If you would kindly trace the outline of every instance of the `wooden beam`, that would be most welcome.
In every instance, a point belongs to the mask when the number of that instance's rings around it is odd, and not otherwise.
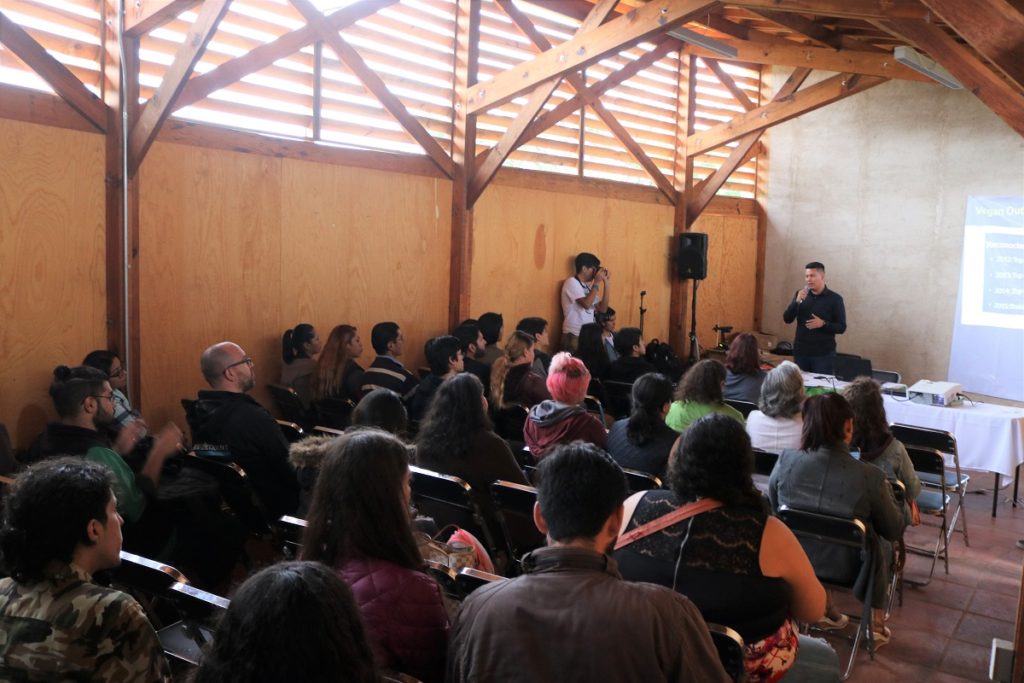
[[[888,19],[893,18],[927,20],[932,18],[931,12],[917,0],[727,0],[725,5],[747,9],[765,9],[819,16],[864,19]]]
[[[974,0],[970,3],[954,0],[921,0],[924,4],[934,11],[945,23],[949,25],[976,50],[994,65],[1020,89],[1024,89],[1024,14],[1005,0]]]
[[[245,54],[220,64],[217,68],[189,79],[176,101],[175,109],[188,106],[233,83],[272,64],[277,60],[297,52],[317,39],[317,33],[311,26],[307,25],[285,34],[273,41],[257,47]],[[333,30],[340,30],[393,4],[399,0],[363,0],[329,15],[327,25]]]
[[[205,0],[196,20],[190,28],[171,65],[167,70],[158,89],[150,98],[138,119],[132,127],[129,140],[129,175],[134,176],[163,123],[171,113],[175,102],[226,12],[232,0]]]
[[[722,85],[727,88],[740,105],[748,111],[757,107],[756,106],[728,73],[724,69],[719,63],[717,59],[707,58],[702,58],[702,60],[715,74]]]
[[[782,98],[735,117],[730,121],[689,136],[686,142],[687,155],[691,157],[718,147],[739,138],[748,133],[770,127],[883,83],[888,80],[880,77],[839,74],[788,97]]]
[[[0,11],[0,42],[27,65],[73,108],[87,120],[98,132],[106,132],[108,109],[102,100],[86,88],[84,84],[65,66],[47,52],[45,48],[15,22]]]
[[[691,303],[692,281],[680,279],[677,274],[676,262],[680,235],[689,230],[686,214],[689,203],[688,199],[693,189],[694,157],[682,155],[682,164],[677,166],[676,187],[680,194],[673,216],[673,234],[667,250],[671,257],[666,265],[670,282],[669,327],[669,343],[681,358],[687,357],[687,342]],[[685,151],[687,139],[695,132],[696,116],[697,78],[698,72],[695,55],[688,55],[680,60],[680,70],[678,85],[676,132],[677,148]]]
[[[408,110],[398,97],[394,95],[376,72],[370,68],[354,48],[338,32],[327,25],[325,16],[312,4],[311,0],[290,0],[326,44],[335,52],[339,60],[344,62],[370,93],[376,97],[384,107],[415,140],[448,178],[452,178],[454,173],[454,163],[449,155],[415,117]]]
[[[786,40],[774,40],[766,42],[723,40],[722,42],[737,48],[737,56],[732,60],[754,64],[786,66],[844,73],[856,73],[887,78],[925,82],[931,79],[897,62],[889,52],[865,52],[815,47],[802,45]],[[717,58],[716,54],[693,45],[687,45],[687,52],[706,59]]]
[[[474,172],[476,141],[476,117],[457,104],[458,96],[477,81],[481,0],[457,0],[456,19],[454,86],[456,98],[452,132],[452,157],[454,165],[452,200],[448,323],[451,330],[471,315],[471,270],[473,227],[473,205],[470,199],[470,187]]]
[[[684,23],[695,15],[719,4],[706,0],[661,0],[633,10],[603,25],[584,32],[582,26],[573,38],[534,58],[496,75],[493,80],[468,88],[465,104],[471,114],[498,106],[550,79],[558,78],[571,71],[577,71],[652,36]]]
[[[687,228],[688,230],[736,169],[743,165],[759,151],[761,137],[766,129],[760,129],[744,135],[728,157],[716,171],[703,180],[693,191],[689,199],[686,214]],[[773,102],[780,101],[793,95],[811,73],[811,69],[801,68],[794,71],[773,98]]]
[[[562,75],[558,74],[546,82],[541,82],[533,91],[515,119],[510,124],[498,142],[476,168],[470,187],[469,201],[470,207],[474,204],[509,154],[518,147],[525,132],[559,85]],[[577,30],[573,40],[578,38],[582,39],[597,29],[614,8],[619,0],[598,0],[590,13]],[[466,104],[470,101],[467,94],[463,101],[468,115],[478,113]],[[467,93],[477,86],[467,87]],[[543,56],[553,51],[547,51]]]
[[[916,45],[951,73],[965,88],[971,92],[1020,135],[1024,135],[1024,94],[984,64],[964,46],[960,44],[939,27],[926,22],[896,21],[879,22],[878,26]]]
[[[183,12],[195,5],[200,0],[136,0],[125,3],[125,15],[124,32],[126,37],[139,37],[174,19]]]
[[[673,205],[677,200],[678,195],[673,186],[645,151],[632,137],[624,126],[597,100],[591,102],[591,108],[648,173],[652,178],[659,189]],[[546,37],[539,32],[527,16],[517,8],[511,0],[498,0],[498,3],[513,21],[534,44],[538,48],[543,51],[551,50],[552,45]],[[584,79],[580,74],[570,73],[565,76],[577,93],[587,93],[587,87]],[[581,139],[580,148],[580,155],[582,159],[584,145]],[[581,126],[581,136],[583,133],[583,126]]]

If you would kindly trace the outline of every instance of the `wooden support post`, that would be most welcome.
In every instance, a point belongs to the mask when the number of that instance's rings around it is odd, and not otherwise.
[[[454,113],[452,143],[453,174],[449,303],[449,330],[470,316],[470,300],[473,223],[473,210],[470,198],[470,186],[475,170],[476,144],[476,116],[469,113],[464,104],[466,90],[477,83],[477,74],[481,0],[458,0],[455,51]]]
[[[669,248],[670,255],[669,274],[671,281],[669,343],[681,358],[687,357],[690,351],[687,341],[690,312],[692,282],[678,278],[675,258],[677,254],[679,235],[688,230],[687,219],[687,208],[689,197],[693,190],[693,157],[686,148],[686,140],[695,131],[695,121],[697,74],[696,57],[691,55],[682,58],[677,111],[677,145],[682,153],[676,171],[676,188],[679,194],[674,214],[672,243]]]

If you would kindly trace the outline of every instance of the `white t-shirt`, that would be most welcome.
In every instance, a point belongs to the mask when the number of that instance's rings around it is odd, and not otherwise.
[[[753,410],[746,419],[746,429],[751,439],[752,446],[766,451],[778,453],[785,449],[799,449],[801,440],[802,420],[800,413],[791,418],[775,418],[767,416],[759,410]]]
[[[594,285],[585,286],[576,276],[565,279],[561,292],[561,301],[564,317],[562,329],[563,333],[568,333],[578,336],[581,328],[584,324],[595,322],[595,310],[600,300],[600,293],[595,297],[590,308],[585,308],[577,303],[577,299],[586,297]]]

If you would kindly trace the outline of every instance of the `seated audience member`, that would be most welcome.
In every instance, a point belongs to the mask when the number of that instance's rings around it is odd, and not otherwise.
[[[584,362],[592,377],[599,380],[606,379],[610,376],[611,363],[605,350],[600,326],[596,323],[586,323],[580,329],[575,356]]]
[[[753,447],[767,451],[777,453],[787,448],[799,449],[800,445],[802,426],[801,405],[805,398],[805,393],[802,374],[798,366],[790,361],[783,361],[780,365],[768,372],[761,386],[760,398],[758,403],[759,409],[753,411],[747,416],[746,429],[751,438]]]
[[[299,488],[295,474],[288,462],[288,442],[275,420],[265,408],[247,394],[255,385],[255,373],[253,361],[240,346],[231,342],[221,342],[206,348],[201,357],[201,372],[211,389],[199,391],[197,399],[190,407],[187,418],[195,442],[228,446],[232,458],[246,473],[257,496],[273,519],[286,514],[293,514],[297,506]]]
[[[295,470],[297,480],[299,484],[299,501],[295,514],[299,518],[305,519],[308,513],[313,491],[319,472],[320,467],[328,447],[335,437],[331,436],[310,436],[289,445],[289,462]]]
[[[94,367],[80,366],[73,368],[59,366],[53,370],[53,379],[49,392],[61,421],[49,425],[30,447],[28,460],[33,463],[39,459],[62,455],[82,456],[107,468],[113,477],[119,513],[130,523],[126,528],[129,544],[134,551],[153,550],[151,534],[165,533],[163,515],[155,509],[155,496],[163,465],[169,455],[177,452],[183,433],[170,422],[157,435],[139,471],[135,473],[123,458],[134,449],[145,427],[141,420],[133,421],[123,427],[112,445],[104,430],[114,420],[112,390],[104,373]]]
[[[21,474],[6,497],[3,524],[0,528],[0,564],[5,577],[0,583],[0,670],[5,681],[92,681],[104,683],[170,683],[172,678],[159,641],[140,605],[126,593],[92,583],[93,573],[120,565],[122,522],[112,490],[114,482],[106,468],[86,461],[64,458],[44,462]]]
[[[602,333],[602,341],[607,354],[609,363],[613,362],[617,359],[619,355],[614,346],[614,336],[616,329],[616,313],[613,308],[610,307],[603,313],[599,311],[595,313],[595,322],[600,326]]]
[[[302,545],[302,559],[322,562],[334,568],[353,591],[379,668],[385,671],[406,673],[428,683],[443,680],[449,622],[438,584],[424,572],[424,563],[412,532],[410,519],[411,487],[408,447],[398,439],[380,430],[359,429],[337,438],[328,448],[314,492]]]
[[[738,400],[756,404],[760,396],[760,390],[766,374],[760,367],[760,357],[756,337],[748,333],[742,333],[733,340],[726,355],[725,364],[727,371],[723,398],[731,400]]]
[[[666,418],[666,424],[678,432],[683,432],[695,420],[707,414],[714,412],[725,414],[744,424],[744,419],[741,413],[723,402],[723,386],[726,375],[726,368],[716,360],[707,359],[698,362],[689,369],[681,379],[676,389],[675,399]]]
[[[113,391],[114,419],[112,424],[115,431],[119,431],[122,425],[137,418],[138,414],[134,411],[127,396],[124,392],[127,384],[127,372],[120,358],[114,351],[106,350],[97,350],[89,353],[82,361],[82,365],[98,369],[105,374]]]
[[[361,399],[364,370],[356,361],[363,354],[363,346],[356,327],[343,324],[334,327],[315,364],[311,384],[311,395],[314,402],[330,399],[350,400],[354,403]]]
[[[377,427],[402,439],[406,438],[408,431],[408,417],[407,410],[398,394],[388,389],[375,389],[361,399],[354,410],[352,416],[352,428],[369,427]]]
[[[464,321],[452,331],[452,335],[460,340],[464,358],[464,369],[478,378],[484,387],[490,387],[490,374],[491,368],[490,364],[484,363],[480,360],[485,355],[487,344],[476,321]]]
[[[828,393],[809,397],[803,404],[802,442],[800,450],[787,449],[782,452],[769,480],[769,496],[774,510],[782,505],[801,510],[860,520],[868,526],[869,536],[875,544],[876,568],[873,595],[866,595],[867,575],[859,578],[853,594],[861,601],[870,600],[874,611],[873,628],[876,648],[886,644],[892,636],[883,619],[888,580],[893,555],[891,542],[900,538],[905,525],[904,518],[894,501],[890,485],[881,469],[855,459],[850,454],[849,446],[853,433],[853,413],[848,402],[840,394]],[[843,628],[850,620],[829,603],[826,615],[819,625],[828,628]],[[812,552],[811,557],[819,574],[828,570],[829,557],[816,558]]]
[[[546,382],[547,387],[552,396],[552,400],[545,400],[531,408],[524,427],[524,439],[535,461],[540,461],[555,445],[582,440],[606,449],[607,443],[607,432],[603,424],[582,406],[590,380],[590,375],[582,361],[565,352],[560,352],[554,356]]]
[[[516,329],[525,332],[534,336],[535,342],[534,349],[535,359],[533,363],[533,372],[545,378],[552,357],[547,353],[550,343],[548,333],[548,322],[544,318],[536,317],[527,317],[518,322]]]
[[[484,354],[480,361],[488,365],[493,365],[494,362],[503,355],[503,349],[497,344],[503,337],[503,317],[500,313],[492,312],[488,312],[481,315],[477,322],[486,343]]]
[[[622,329],[614,335],[616,350],[619,356],[611,365],[608,378],[618,382],[632,383],[639,377],[644,374],[656,371],[656,367],[645,359],[646,347],[639,328],[633,327],[627,327]]]
[[[371,344],[378,355],[363,375],[363,383],[361,390],[364,395],[377,388],[385,388],[397,392],[404,402],[410,399],[418,383],[417,379],[398,359],[404,351],[404,338],[398,325],[393,322],[383,322],[375,325],[371,332]]]
[[[679,434],[664,423],[672,398],[673,387],[671,382],[666,376],[656,373],[647,373],[635,381],[632,388],[632,413],[626,418],[620,419],[613,424],[608,435],[608,450],[613,459],[622,467],[639,470],[663,478],[665,474],[669,453]]]
[[[860,377],[845,387],[841,393],[849,403],[853,412],[853,436],[849,446],[860,453],[859,460],[880,468],[888,478],[900,481],[905,487],[906,499],[903,509],[905,524],[910,524],[912,516],[909,502],[916,500],[921,490],[921,484],[904,445],[893,437],[888,427],[880,385],[872,378]]]
[[[615,560],[606,554],[618,535],[627,489],[621,469],[603,452],[592,444],[576,443],[559,446],[539,465],[538,501],[533,510],[536,527],[547,536],[547,546],[533,551],[523,558],[524,576],[478,587],[463,603],[452,635],[447,680],[451,683],[478,681],[526,682],[563,680],[584,681],[727,681],[704,621],[690,600],[666,587],[622,581]]]
[[[826,594],[797,538],[782,522],[768,515],[763,498],[752,482],[754,460],[748,437],[739,423],[721,414],[710,414],[695,421],[673,448],[666,490],[645,491],[632,496],[625,502],[626,518],[615,557],[626,580],[651,582],[671,587],[692,599],[706,620],[736,629],[745,641],[745,665],[749,682],[774,681],[786,673],[785,680],[838,681],[838,663],[835,653],[824,642],[798,634],[797,622],[816,622],[825,612]],[[694,514],[628,543],[623,538],[634,529],[674,513],[679,514],[690,511]]]
[[[317,562],[283,562],[263,569],[246,580],[236,592],[193,679],[193,683],[334,683],[341,681],[372,683],[379,681],[370,647],[351,590],[331,569]]]
[[[497,409],[502,409],[511,404],[517,404],[528,408],[550,397],[544,378],[532,371],[535,341],[531,335],[518,330],[513,332],[506,343],[501,357],[496,360],[491,368],[490,381],[490,389],[491,401]]]
[[[416,440],[416,463],[423,468],[458,477],[470,484],[475,499],[487,517],[492,529],[498,529],[498,523],[489,492],[490,484],[498,479],[526,485],[530,484],[519,467],[507,443],[493,431],[487,412],[487,402],[479,381],[470,373],[462,373],[445,380],[437,390],[432,404],[420,426]]]
[[[311,381],[317,361],[317,355],[321,352],[322,346],[321,341],[313,326],[306,323],[302,323],[285,332],[282,339],[282,353],[283,363],[281,379],[281,384],[295,389],[304,403],[308,405],[311,399]]]
[[[409,403],[409,418],[417,422],[424,417],[437,390],[443,381],[464,371],[464,358],[459,339],[453,336],[448,335],[431,338],[425,345],[424,352],[431,372],[420,381]]]

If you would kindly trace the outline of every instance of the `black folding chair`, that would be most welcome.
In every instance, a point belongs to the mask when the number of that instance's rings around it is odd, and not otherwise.
[[[496,544],[494,535],[487,525],[479,508],[473,499],[471,486],[460,478],[435,472],[414,466],[409,466],[412,473],[412,493],[413,503],[421,515],[432,517],[439,528],[451,525],[464,529],[478,538],[493,556],[501,548]]]
[[[286,515],[280,517],[273,525],[278,538],[277,546],[281,547],[286,558],[291,559],[297,558],[301,548],[303,535],[307,526],[306,519]]]
[[[932,562],[928,577],[924,582],[914,582],[925,586],[932,580],[937,560],[941,557],[944,563],[945,573],[949,574],[949,541],[952,534],[952,529],[948,521],[948,508],[950,497],[946,489],[937,487],[931,488],[923,486],[916,500],[922,517],[933,517],[939,519],[938,534],[934,547],[926,548],[915,546],[907,546],[908,551],[932,557]],[[937,449],[908,445],[906,449],[915,470],[923,484],[926,479],[941,483],[947,476],[944,458]]]
[[[163,649],[169,658],[193,667],[198,665],[204,648],[212,640],[215,627],[231,603],[228,599],[199,589],[186,583],[175,583],[168,589],[167,600],[179,611],[180,620],[157,630],[157,635]]]
[[[545,536],[536,527],[533,517],[534,505],[537,499],[537,492],[535,488],[511,482],[499,480],[491,484],[490,492],[505,539],[510,558],[516,561],[514,565],[510,565],[510,569],[517,569],[522,556],[528,552],[545,545]]]
[[[193,468],[213,477],[217,482],[223,501],[243,526],[255,535],[263,535],[271,532],[265,513],[258,501],[246,474],[242,468],[231,460],[227,449],[219,451],[208,451],[194,450],[180,459],[183,466]],[[227,454],[228,457],[203,457],[207,453]]]
[[[315,407],[319,425],[343,430],[351,425],[351,415],[355,408],[355,403],[349,399],[331,398],[326,398],[320,400],[315,403]]]
[[[523,429],[529,412],[523,405],[511,404],[503,408],[491,410],[495,433],[508,441],[523,441]]]
[[[861,640],[865,637],[870,658],[874,659],[874,640],[872,628],[872,614],[870,597],[873,593],[875,552],[873,543],[869,538],[866,525],[860,520],[843,518],[824,514],[793,509],[783,505],[778,510],[778,516],[793,532],[809,557],[818,579],[826,586],[835,589],[851,591],[863,571],[867,572],[866,596],[855,634],[852,638],[851,653],[842,680],[846,680],[853,669]]]
[[[287,440],[290,444],[299,441],[305,437],[304,429],[298,423],[278,419],[276,422]]]
[[[957,530],[957,519],[961,522],[960,530],[963,534],[965,546],[969,546],[969,540],[964,502],[970,477],[961,471],[956,439],[954,435],[946,431],[901,424],[891,424],[890,428],[894,437],[908,447],[915,446],[934,449],[945,455],[951,456],[954,465],[951,472],[948,467],[941,476],[927,472],[918,476],[924,487],[945,492],[957,496],[957,502],[951,518],[948,523],[948,535]],[[994,493],[994,499],[999,497]]]
[[[344,430],[319,425],[313,427],[311,430],[311,434],[315,436],[321,436],[336,437],[344,434]]]
[[[606,426],[605,415],[605,411],[602,402],[596,397],[588,394],[584,399],[583,405],[587,411],[592,414],[600,420],[602,426]]]
[[[658,489],[662,487],[662,480],[655,475],[638,470],[627,468],[622,468],[630,493],[634,493],[647,490]]]
[[[608,396],[609,404],[608,408],[611,413],[621,418],[630,415],[632,407],[632,383],[623,382],[611,380],[604,380],[602,383]]]
[[[290,387],[278,384],[267,384],[266,386],[281,418],[287,421],[296,423],[305,429],[312,426],[309,412],[296,391]]]
[[[724,399],[724,403],[732,407],[741,413],[745,420],[752,411],[757,409],[757,404],[746,401],[733,399]]]
[[[746,679],[744,652],[744,642],[739,633],[729,627],[709,622],[707,626],[721,663],[726,672],[732,680],[738,683]]]
[[[467,596],[480,587],[489,583],[505,581],[505,577],[469,567],[466,567],[461,569],[455,578],[456,585],[459,591],[463,596]]]

